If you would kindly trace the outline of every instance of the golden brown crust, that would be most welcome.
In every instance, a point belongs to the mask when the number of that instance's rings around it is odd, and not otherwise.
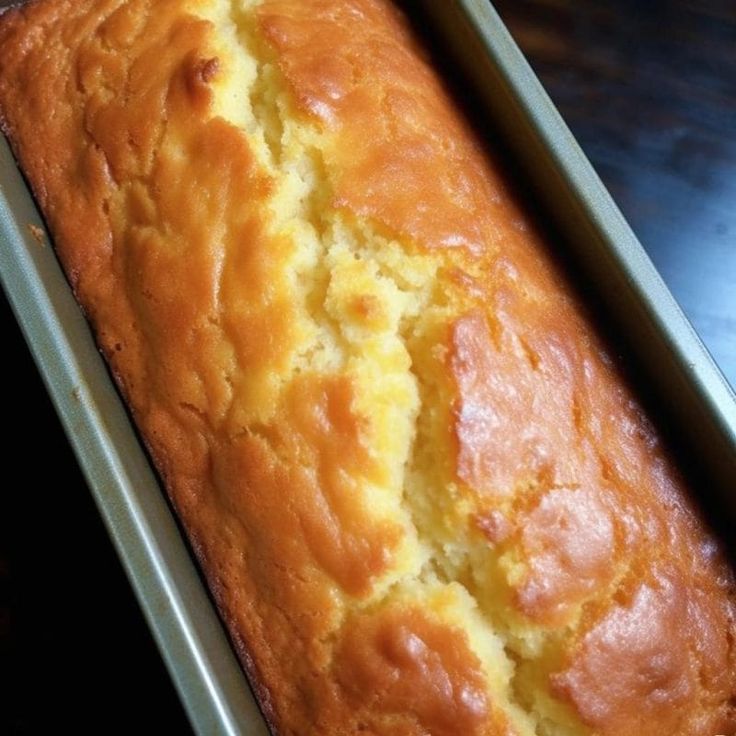
[[[359,615],[350,620],[336,656],[336,677],[365,727],[380,733],[403,732],[417,722],[426,732],[440,736],[451,736],[458,733],[471,735],[486,732],[491,715],[480,662],[467,649],[460,633],[439,625],[427,619],[421,610],[387,608],[380,616]],[[386,713],[394,716],[394,724],[387,728]],[[498,732],[503,733],[504,722],[499,718]]]
[[[602,734],[636,733],[646,736],[662,733],[709,733],[713,729],[730,732],[733,728],[733,719],[707,707],[713,702],[730,697],[727,652],[716,632],[727,632],[733,624],[733,611],[719,603],[716,596],[687,590],[680,571],[654,569],[650,583],[638,585],[630,599],[613,606],[583,636],[579,648],[567,669],[554,677],[555,688],[574,701],[584,718]],[[698,691],[701,687],[708,699],[702,711],[691,706],[699,701]],[[702,626],[705,621],[709,633],[703,638]],[[702,603],[689,599],[694,594]]]
[[[268,0],[257,9],[262,34],[278,52],[278,63],[300,107],[329,126],[331,138],[324,155],[334,174],[334,205],[371,219],[430,248],[462,247],[478,253],[494,240],[493,181],[475,142],[429,66],[418,61],[422,53],[398,12],[387,3],[280,0]]]
[[[448,97],[399,12],[385,0],[38,0],[0,20],[0,102],[3,124],[52,230],[57,250],[185,527],[268,720],[281,734],[570,734],[706,736],[736,733],[736,616],[732,575],[696,512],[680,479],[548,251],[508,192],[500,174]]]

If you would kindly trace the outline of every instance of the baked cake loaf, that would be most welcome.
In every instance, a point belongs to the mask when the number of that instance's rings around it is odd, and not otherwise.
[[[736,610],[733,575],[674,468],[544,241],[511,195],[502,175],[451,100],[399,10],[383,0],[39,0],[6,13],[0,22],[0,103],[3,125],[50,226],[63,265],[184,526],[274,734],[431,736],[707,736],[736,733]]]

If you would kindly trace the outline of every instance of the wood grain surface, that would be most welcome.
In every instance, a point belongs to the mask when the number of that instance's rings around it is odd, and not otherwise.
[[[731,384],[736,386],[736,2],[732,0],[497,0],[496,7],[668,285]]]
[[[497,0],[498,9],[674,293],[730,381],[736,385],[736,0]],[[24,411],[9,415],[9,424],[18,428],[5,449],[6,478],[23,477],[19,485],[6,481],[0,496],[0,734],[141,734],[168,733],[190,734],[187,722],[135,602],[10,311],[4,303],[0,305],[0,327],[5,342],[5,382],[25,395]],[[21,458],[30,449],[35,459],[30,464]]]

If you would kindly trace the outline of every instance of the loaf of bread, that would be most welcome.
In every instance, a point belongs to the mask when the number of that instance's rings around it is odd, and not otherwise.
[[[408,735],[457,736],[707,736],[736,734],[736,599],[732,571],[653,429],[623,379],[552,253],[510,192],[501,170],[456,107],[400,11],[386,0],[36,0],[0,19],[0,108],[3,126],[49,224],[58,254],[186,531],[269,725],[281,736]]]

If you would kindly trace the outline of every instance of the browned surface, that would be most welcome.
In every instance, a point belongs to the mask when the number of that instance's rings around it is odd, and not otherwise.
[[[305,3],[294,0],[266,2],[259,13],[264,34],[279,52],[279,63],[301,106],[309,113],[323,120],[335,134],[326,159],[336,174],[335,203],[429,247],[463,247],[478,253],[494,238],[494,220],[489,204],[495,199],[491,179],[482,159],[473,156],[474,140],[465,133],[466,125],[449,105],[435,75],[425,65],[416,63],[416,55],[421,53],[399,17],[378,4],[336,5],[328,0]]]
[[[6,64],[0,90],[6,125],[54,232],[57,247],[190,534],[269,716],[283,733],[343,733],[367,727],[378,733],[450,733],[454,721],[467,733],[507,734],[507,724],[479,692],[480,671],[463,633],[404,606],[365,613],[358,638],[343,610],[368,595],[392,563],[402,527],[375,516],[354,488],[361,481],[381,483],[385,470],[366,448],[371,418],[356,414],[350,377],[305,375],[285,389],[275,380],[300,342],[284,268],[292,243],[267,233],[262,212],[273,184],[258,167],[240,130],[210,115],[210,83],[219,68],[208,47],[209,26],[182,13],[178,2],[101,2],[45,2],[9,19],[0,32]],[[445,349],[451,422],[442,451],[493,544],[516,544],[529,564],[515,593],[514,606],[532,622],[554,623],[573,602],[591,601],[560,668],[551,678],[552,688],[601,733],[709,734],[713,727],[733,731],[733,607],[728,577],[648,426],[570,297],[557,271],[421,61],[393,39],[404,36],[394,13],[365,0],[369,41],[326,3],[267,3],[260,19],[299,106],[328,130],[326,163],[334,190],[333,206],[373,221],[413,249],[442,250],[444,288],[454,311],[437,346]],[[350,665],[377,695],[366,710],[343,668]],[[626,674],[616,688],[605,688],[601,663],[614,657]],[[342,56],[366,71],[370,84],[339,69]],[[500,536],[482,519],[497,519],[498,506],[512,527]],[[387,103],[386,124],[365,137],[365,126]],[[438,684],[449,678],[464,698],[450,699]],[[331,25],[348,31],[336,56]],[[422,694],[410,704],[403,670]],[[606,587],[620,571],[617,597],[609,601]],[[600,550],[616,550],[614,566],[606,567]],[[374,57],[394,73],[372,74]],[[533,483],[536,497],[510,493]],[[413,93],[426,101],[409,107]]]
[[[604,614],[583,638],[577,655],[569,669],[553,678],[554,687],[574,701],[587,723],[603,734],[633,734],[653,736],[663,733],[702,734],[729,734],[734,732],[734,718],[718,708],[717,703],[728,696],[732,687],[733,667],[716,632],[727,630],[731,625],[726,612],[707,593],[687,588],[679,574],[665,562],[654,566],[648,582],[637,587],[631,596]],[[683,718],[683,707],[697,700],[696,692],[701,688],[701,711],[695,710]]]
[[[461,636],[448,634],[447,630],[427,619],[420,610],[407,612],[389,608],[383,617],[359,616],[350,621],[346,636],[337,654],[336,676],[344,689],[350,702],[368,728],[381,733],[406,733],[411,724],[399,720],[393,730],[384,730],[375,714],[387,711],[404,718],[409,713],[415,714],[424,732],[439,736],[451,736],[458,733],[472,735],[490,732],[504,734],[503,718],[494,719],[483,682],[484,678],[478,660],[468,653]]]

